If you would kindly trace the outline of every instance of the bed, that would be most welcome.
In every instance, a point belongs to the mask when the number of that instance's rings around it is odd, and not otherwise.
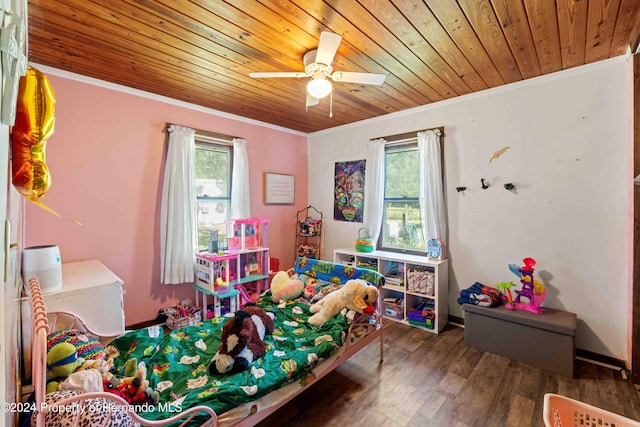
[[[262,420],[320,379],[338,367],[366,345],[379,338],[381,363],[383,359],[382,328],[382,297],[379,291],[373,314],[367,315],[343,311],[319,327],[308,324],[310,302],[302,297],[277,305],[271,301],[269,289],[257,301],[258,306],[276,313],[274,333],[264,339],[267,349],[266,354],[253,362],[248,370],[239,373],[211,375],[206,368],[220,345],[220,331],[225,319],[210,319],[199,324],[167,332],[158,327],[129,331],[109,344],[118,356],[114,359],[113,372],[121,372],[128,361],[144,362],[150,387],[157,392],[159,403],[152,406],[133,406],[114,394],[102,392],[63,395],[56,404],[67,408],[76,405],[107,407],[109,411],[103,417],[113,417],[100,424],[79,423],[76,425],[158,425],[211,426],[224,425],[251,426]],[[51,396],[57,393],[46,394],[46,347],[49,330],[54,330],[58,316],[71,316],[75,318],[73,327],[91,333],[91,328],[71,313],[45,313],[37,279],[30,280],[33,332],[34,410],[32,425],[48,426],[56,414]],[[314,284],[344,283],[350,279],[362,279],[378,287],[384,284],[384,277],[375,271],[301,257],[297,259],[293,271],[301,280],[312,278]],[[124,415],[124,420],[115,420],[113,414]]]

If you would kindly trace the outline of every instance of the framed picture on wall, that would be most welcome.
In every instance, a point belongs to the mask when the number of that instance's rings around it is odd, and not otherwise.
[[[264,173],[264,204],[294,204],[295,197],[295,181],[293,175],[289,175],[273,173]]]

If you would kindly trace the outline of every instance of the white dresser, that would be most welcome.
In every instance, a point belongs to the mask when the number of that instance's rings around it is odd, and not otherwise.
[[[69,311],[83,318],[91,328],[106,336],[115,336],[123,334],[125,329],[125,322],[123,302],[123,288],[124,282],[103,264],[98,260],[90,260],[62,264],[62,288],[60,292],[43,295],[46,310],[49,312],[54,311]]]
[[[46,312],[59,311],[68,311],[80,316],[94,330],[101,335],[115,337],[123,334],[125,330],[125,320],[123,302],[123,281],[97,259],[62,264],[62,289],[58,292],[43,294]],[[23,297],[22,302],[22,342],[24,367],[28,378],[30,373],[31,353],[30,348],[31,334],[30,327],[31,323],[28,297]],[[70,326],[59,320],[56,330]]]

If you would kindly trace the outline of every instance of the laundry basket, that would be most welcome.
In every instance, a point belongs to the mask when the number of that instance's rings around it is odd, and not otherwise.
[[[547,392],[544,396],[544,403],[543,412],[544,422],[546,427],[575,427],[580,426],[591,427],[640,427],[640,422],[635,421],[625,417],[567,397]]]

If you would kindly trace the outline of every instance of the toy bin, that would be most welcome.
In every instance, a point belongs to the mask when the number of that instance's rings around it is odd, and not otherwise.
[[[383,301],[384,307],[384,314],[389,317],[401,320],[404,318],[404,303],[401,299],[400,301]]]
[[[410,269],[407,273],[407,289],[409,292],[413,292],[431,296],[435,295],[435,272],[432,270],[418,270]]]
[[[421,303],[409,312],[407,316],[408,318],[408,322],[412,325],[418,326],[425,327],[429,329],[434,329],[435,323],[435,317],[434,306],[433,301],[426,301]]]
[[[544,398],[543,413],[544,423],[546,427],[578,426],[591,426],[640,427],[640,422],[622,416],[596,407],[561,395],[550,393],[545,393]]]
[[[196,310],[190,316],[176,317],[173,315],[167,315],[166,325],[169,329],[174,330],[187,326],[192,326],[197,324],[201,322],[201,310]]]

